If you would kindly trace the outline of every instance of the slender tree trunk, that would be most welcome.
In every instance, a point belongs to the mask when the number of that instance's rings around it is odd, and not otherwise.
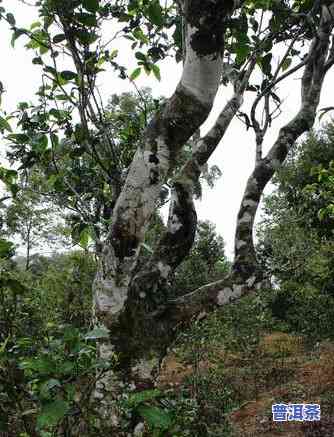
[[[311,129],[314,123],[323,83],[327,72],[334,65],[334,49],[330,42],[331,33],[333,28],[333,18],[327,14],[323,14],[318,31],[311,44],[301,83],[301,106],[295,117],[280,130],[277,140],[264,158],[258,158],[254,169],[247,182],[246,187],[241,203],[238,215],[235,239],[235,255],[231,273],[226,278],[204,286],[190,294],[174,300],[166,308],[166,312],[173,312],[175,319],[180,320],[188,318],[201,311],[206,311],[212,307],[224,305],[260,288],[267,285],[268,281],[264,277],[257,263],[253,240],[253,227],[256,214],[264,188],[271,179],[275,172],[283,163],[291,147],[302,134]]]
[[[30,259],[31,241],[31,223],[30,220],[27,229],[27,233],[26,256],[26,262],[25,269],[27,272],[30,268]]]

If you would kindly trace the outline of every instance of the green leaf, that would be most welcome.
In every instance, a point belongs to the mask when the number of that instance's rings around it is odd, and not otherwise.
[[[57,379],[52,378],[50,379],[44,383],[42,385],[40,389],[40,395],[45,399],[46,399],[50,398],[51,394],[51,390],[56,387],[60,387],[61,385],[60,381]]]
[[[6,130],[10,132],[12,132],[12,129],[10,125],[6,119],[0,116],[0,130],[2,131]]]
[[[29,108],[29,104],[26,102],[23,101],[18,103],[18,107],[19,109],[24,111],[25,110]]]
[[[97,12],[99,9],[99,0],[82,0],[82,5],[87,11],[92,12]]]
[[[85,335],[85,339],[88,340],[92,340],[104,338],[108,338],[109,336],[109,330],[105,328],[102,328],[96,327]]]
[[[57,70],[53,67],[49,66],[45,66],[44,69],[44,71],[50,73],[55,77],[57,76]]]
[[[160,69],[156,64],[152,64],[152,70],[154,75],[159,82],[161,79]]]
[[[135,53],[135,57],[139,60],[146,62],[147,60],[147,56],[143,53],[138,51]]]
[[[154,253],[154,251],[150,246],[145,243],[141,243],[141,246],[145,248],[149,253]]]
[[[73,32],[74,34],[81,44],[86,45],[92,44],[93,43],[98,39],[98,35],[95,33],[82,30],[75,30],[77,31]]]
[[[5,285],[17,294],[24,294],[26,291],[26,289],[24,285],[19,281],[14,278],[9,278],[5,280]]]
[[[49,176],[47,180],[47,184],[50,189],[55,189],[57,191],[56,187],[54,186],[57,184],[59,177],[60,176],[56,175],[53,174]]]
[[[48,33],[43,30],[37,30],[32,34],[33,38],[29,39],[31,40],[26,44],[26,48],[31,49],[39,49],[42,54],[48,51]]]
[[[68,112],[66,111],[53,108],[49,111],[50,116],[52,116],[58,120],[59,121],[61,121],[67,118]]]
[[[56,365],[52,360],[51,358],[46,356],[41,356],[43,357],[38,357],[27,359],[23,361],[21,361],[19,367],[22,369],[36,372],[37,373],[41,376],[53,374],[57,369],[56,370]]]
[[[49,51],[49,47],[48,47],[44,45],[40,45],[39,50],[39,51],[41,55],[47,53]]]
[[[236,63],[240,65],[244,62],[249,54],[251,49],[249,45],[247,44],[238,44],[235,49],[236,55],[237,55],[236,59]]]
[[[55,99],[62,101],[64,101],[68,100],[68,96],[64,94],[57,94],[55,97]]]
[[[162,9],[158,0],[153,0],[155,1],[151,1],[149,6],[147,10],[147,13],[149,18],[152,23],[158,26],[162,26],[164,21],[163,16]]]
[[[32,59],[32,63],[36,65],[43,65],[43,61],[42,61],[41,57],[36,57]]]
[[[140,405],[137,409],[138,412],[146,421],[152,428],[157,428],[163,430],[167,430],[171,427],[173,423],[173,419],[171,413],[167,412],[160,408],[154,406]]]
[[[15,142],[15,143],[20,144],[27,144],[29,141],[29,137],[25,134],[10,134],[9,136],[8,134],[8,139]]]
[[[154,65],[150,63],[146,63],[144,64],[143,65],[144,69],[146,74],[149,75],[150,75],[150,74],[152,70],[152,65]]]
[[[90,27],[96,27],[97,25],[97,20],[95,15],[86,13],[77,13],[79,14],[75,14],[75,17],[80,23]]]
[[[282,64],[282,71],[286,71],[290,66],[292,62],[292,58],[286,58]]]
[[[59,365],[58,370],[61,374],[66,375],[71,375],[73,372],[76,366],[74,362],[70,361],[65,361]]]
[[[25,34],[25,29],[22,29],[16,28],[14,32],[13,33],[11,40],[11,46],[13,47],[15,46],[15,42],[20,36]]]
[[[0,238],[0,258],[6,259],[11,258],[14,254],[14,244],[11,242]]]
[[[318,217],[319,221],[323,221],[325,217],[327,212],[326,209],[327,208],[323,208],[319,210],[318,213]]]
[[[55,43],[59,43],[65,40],[66,38],[65,34],[58,34],[53,37],[53,42]]]
[[[72,80],[77,78],[77,74],[76,73],[71,71],[65,70],[60,73],[60,75],[63,79],[67,81]]]
[[[16,22],[14,15],[11,13],[7,13],[6,16],[6,18],[8,22],[11,26],[15,26]]]
[[[145,44],[149,42],[148,38],[146,36],[142,30],[142,29],[138,27],[133,30],[133,36],[137,39]]]
[[[69,410],[69,404],[62,400],[55,400],[55,401],[48,403],[44,405],[41,412],[37,417],[37,424],[38,428],[42,428],[52,426],[50,427],[57,425],[59,421],[63,419]]]
[[[80,244],[83,248],[87,248],[90,238],[91,238],[90,233],[90,229],[87,225],[81,232],[79,238],[79,242]]]
[[[272,53],[268,53],[268,54],[264,56],[261,60],[261,68],[264,74],[268,76],[271,74],[271,67]]]
[[[137,407],[138,405],[150,400],[157,398],[162,396],[162,392],[160,390],[156,389],[151,389],[153,390],[147,390],[136,393],[133,393],[129,395],[128,402],[132,407]]]
[[[32,23],[30,27],[30,30],[34,30],[33,29],[41,27],[41,23],[38,21],[36,21]]]
[[[20,189],[19,185],[15,184],[10,184],[9,188],[14,198],[15,198]]]
[[[43,134],[40,134],[36,135],[31,143],[32,148],[33,150],[38,152],[42,152],[46,150],[48,146],[48,139],[47,135]]]
[[[139,67],[134,70],[133,71],[130,76],[130,80],[134,81],[134,80],[138,78],[141,73],[141,68]]]
[[[55,133],[51,133],[50,136],[51,143],[53,148],[57,150],[58,149],[60,144],[59,142],[59,138]]]
[[[173,39],[176,46],[177,47],[180,49],[182,49],[182,18],[180,17],[176,17],[175,20],[175,30],[172,36]]]

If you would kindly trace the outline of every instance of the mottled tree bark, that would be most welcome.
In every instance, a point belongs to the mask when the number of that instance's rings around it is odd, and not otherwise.
[[[147,226],[154,210],[163,184],[175,165],[178,153],[186,142],[200,126],[209,114],[220,81],[222,70],[221,52],[223,40],[219,40],[226,18],[231,12],[230,7],[222,8],[218,1],[188,1],[182,2],[186,23],[186,56],[182,78],[174,94],[149,125],[132,163],[123,188],[117,200],[113,213],[111,228],[101,254],[99,266],[94,285],[94,306],[96,324],[110,329],[110,338],[99,345],[100,356],[108,360],[115,351],[118,355],[122,377],[116,372],[108,372],[97,386],[96,393],[113,423],[116,435],[123,435],[118,426],[117,412],[110,406],[127,383],[141,388],[153,385],[152,376],[158,371],[159,361],[172,336],[174,326],[182,320],[187,320],[200,311],[224,305],[262,286],[265,280],[257,266],[252,236],[255,215],[264,189],[276,170],[284,161],[289,150],[300,135],[312,127],[314,121],[324,77],[333,62],[333,52],[328,55],[330,34],[332,30],[332,18],[322,18],[318,32],[311,45],[302,80],[302,104],[295,118],[280,130],[278,138],[265,158],[257,156],[255,168],[248,181],[238,216],[235,244],[235,258],[231,274],[219,281],[205,286],[180,298],[168,301],[166,290],[169,275],[182,261],[192,246],[196,229],[197,219],[193,201],[193,188],[199,177],[202,169],[222,138],[228,126],[242,104],[242,98],[255,63],[255,58],[245,73],[234,82],[235,93],[208,134],[197,142],[190,159],[174,179],[167,229],[147,264],[137,272],[136,264]]]
[[[151,122],[144,135],[144,139],[137,151],[131,165],[124,185],[114,208],[109,235],[102,249],[97,273],[93,286],[95,324],[110,329],[110,338],[99,345],[99,355],[107,360],[116,351],[119,355],[123,377],[109,371],[97,386],[96,395],[105,407],[105,411],[117,428],[117,413],[113,414],[110,402],[122,388],[123,383],[149,380],[158,362],[151,352],[156,349],[148,340],[151,336],[153,323],[161,297],[161,292],[156,290],[168,276],[170,269],[175,268],[189,251],[193,240],[196,227],[196,216],[191,195],[186,184],[175,180],[172,195],[172,207],[167,232],[149,263],[143,270],[134,274],[140,248],[150,219],[155,209],[162,186],[174,166],[179,152],[187,141],[206,119],[211,109],[221,79],[223,42],[225,21],[233,11],[234,1],[226,1],[223,6],[219,0],[205,0],[201,2],[188,0],[182,2],[186,32],[186,55],[182,77],[173,95]],[[161,326],[155,334],[163,334],[166,330]],[[122,435],[121,429],[117,434]]]
[[[330,40],[333,27],[333,19],[324,6],[325,12],[322,17],[318,31],[311,44],[307,58],[301,84],[301,106],[295,117],[281,129],[277,139],[265,157],[257,160],[255,167],[247,182],[246,187],[241,203],[238,215],[235,239],[235,256],[232,268],[231,274],[219,281],[204,286],[190,294],[170,302],[170,306],[166,311],[173,312],[176,320],[188,318],[201,311],[205,311],[214,306],[222,306],[260,288],[267,283],[257,263],[253,240],[253,227],[256,214],[264,188],[271,179],[275,172],[283,163],[291,147],[302,134],[311,129],[314,123],[322,87],[326,74],[334,63],[333,52],[333,44],[330,49]]]
[[[242,104],[244,93],[255,65],[255,57],[245,72],[235,79],[234,86],[234,94],[222,110],[212,129],[204,136],[194,142],[192,155],[175,178],[173,184],[166,232],[162,236],[156,249],[144,269],[134,276],[130,286],[131,297],[128,301],[126,321],[131,320],[131,325],[133,329],[131,336],[142,349],[149,350],[152,346],[158,355],[164,352],[166,345],[170,342],[173,330],[174,318],[164,314],[168,297],[168,275],[177,268],[188,254],[193,244],[196,230],[197,218],[193,200],[194,188],[202,172],[202,168],[206,163],[219,144],[232,120]],[[136,332],[156,333],[136,338]],[[141,316],[137,317],[141,309]]]
[[[222,70],[221,52],[216,49],[206,56],[196,52],[192,47],[193,40],[200,37],[201,24],[196,27],[187,23],[187,52],[182,78],[174,94],[169,100],[163,109],[154,118],[148,127],[144,136],[145,140],[138,149],[132,163],[124,186],[115,206],[112,219],[112,224],[108,238],[102,253],[100,267],[95,283],[95,304],[96,316],[107,325],[114,322],[124,307],[132,269],[138,255],[139,246],[143,239],[147,225],[156,205],[162,185],[165,181],[167,174],[172,168],[178,153],[184,144],[205,120],[209,113],[218,88]],[[189,15],[191,2],[186,2]],[[206,18],[206,13],[204,9],[202,19]]]

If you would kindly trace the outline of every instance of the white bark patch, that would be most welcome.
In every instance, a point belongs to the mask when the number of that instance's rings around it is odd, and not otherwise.
[[[247,245],[247,243],[245,241],[239,240],[236,242],[236,249],[238,250],[242,247]]]
[[[252,287],[254,284],[256,280],[256,276],[251,276],[253,277],[248,278],[246,282],[248,286],[248,287]]]
[[[226,287],[220,291],[219,292],[217,298],[217,304],[220,306],[227,304],[234,300],[238,298],[242,295],[243,287],[242,285],[233,285],[233,291],[230,287]]]
[[[334,12],[334,4],[329,5],[329,4],[322,6],[322,19],[324,23],[330,22],[333,20]]]
[[[274,170],[276,171],[277,170],[281,167],[281,161],[278,159],[275,158],[270,161],[269,166],[270,167]]]
[[[132,367],[131,371],[135,374],[141,379],[145,380],[146,379],[151,379],[153,374],[153,370],[155,369],[158,364],[158,359],[154,358],[150,360],[148,359],[143,358],[138,361],[134,367]]]
[[[168,229],[172,234],[177,232],[181,227],[182,229],[182,224],[179,220],[177,215],[173,214],[170,219],[168,225]]]
[[[124,307],[125,302],[127,298],[127,287],[119,287],[115,286],[114,282],[107,280],[102,280],[103,283],[97,284],[98,288],[95,295],[95,301],[96,311],[100,312],[114,315],[119,313]],[[103,291],[105,290],[110,290],[110,294]]]
[[[146,297],[146,293],[144,292],[140,292],[139,295],[141,299],[145,299]]]
[[[230,302],[230,298],[233,296],[233,292],[231,288],[230,288],[227,287],[220,291],[219,292],[217,298],[217,302],[219,306],[223,305]]]
[[[145,427],[144,423],[142,421],[135,426],[133,434],[134,437],[142,437],[144,435]]]
[[[99,357],[105,360],[109,360],[114,357],[115,353],[114,354],[114,349],[113,345],[107,342],[103,343],[100,343],[98,348],[99,352]],[[103,326],[99,325],[99,328],[103,328]]]
[[[159,164],[162,169],[166,173],[169,167],[170,153],[169,149],[164,140],[160,135],[157,139],[157,143],[158,157],[160,162]]]
[[[251,199],[247,199],[243,201],[242,205],[243,207],[247,207],[248,206],[252,208],[256,208],[258,204],[259,203]]]
[[[202,103],[207,104],[211,104],[217,92],[219,84],[219,81],[222,69],[222,60],[219,55],[215,60],[213,55],[209,56],[198,56],[191,47],[190,43],[192,36],[197,30],[195,27],[188,26],[187,30],[186,53],[186,59],[181,80],[181,84]]]
[[[242,293],[243,287],[242,285],[233,285],[233,297],[234,299],[240,297]]]
[[[239,219],[238,223],[240,224],[241,223],[250,223],[252,220],[252,215],[247,212],[246,213],[242,215],[243,216]]]
[[[271,161],[271,165],[274,170],[276,170],[280,168],[281,167],[281,163],[278,159],[274,159]]]
[[[257,191],[258,187],[258,183],[256,179],[256,178],[253,177],[248,183],[249,190],[256,189]]]
[[[162,277],[165,279],[167,279],[171,270],[171,267],[169,265],[165,264],[163,264],[160,260],[158,263],[158,268],[160,272]]]
[[[140,240],[142,237],[143,227],[150,216],[156,205],[156,200],[160,193],[162,181],[169,167],[169,151],[167,146],[162,137],[157,137],[157,148],[158,150],[157,157],[160,163],[150,162],[150,158],[153,153],[149,150],[137,149],[135,156],[130,167],[127,179],[120,195],[116,203],[113,221],[119,221],[127,224],[129,234],[136,235]],[[158,179],[157,183],[151,184],[152,170],[158,175]],[[118,214],[121,207],[121,215]]]
[[[118,427],[120,423],[120,417],[119,413],[115,407],[115,399],[123,390],[123,383],[119,380],[117,376],[112,370],[108,370],[108,371],[98,378],[96,382],[95,389],[93,393],[93,398],[99,402],[99,412],[102,417],[104,422],[110,426]],[[101,355],[101,344],[99,350]]]
[[[195,143],[192,148],[192,151],[195,152],[199,151],[199,150],[203,151],[203,152],[207,150],[207,146],[205,141],[202,138],[195,142]]]

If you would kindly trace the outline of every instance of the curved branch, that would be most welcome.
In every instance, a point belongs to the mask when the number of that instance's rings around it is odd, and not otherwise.
[[[147,225],[155,208],[163,185],[169,172],[175,165],[175,159],[186,142],[206,119],[210,112],[219,86],[222,72],[222,45],[218,44],[214,35],[208,38],[206,25],[211,24],[222,26],[226,17],[234,11],[225,11],[220,0],[207,0],[211,8],[200,8],[200,13],[191,0],[183,3],[187,11],[186,36],[186,57],[181,79],[173,95],[151,121],[147,128],[142,142],[139,146],[130,167],[125,183],[114,208],[110,231],[102,253],[97,275],[93,286],[95,294],[95,316],[108,325],[116,321],[126,305],[128,298],[128,288],[139,251],[140,245],[144,238]],[[212,8],[219,10],[219,15],[212,14]]]
[[[221,306],[237,299],[263,286],[264,280],[262,274],[257,265],[252,234],[255,217],[263,190],[275,172],[283,163],[289,151],[297,139],[313,126],[320,97],[322,87],[327,70],[326,63],[329,46],[330,37],[333,27],[333,22],[329,23],[322,20],[317,36],[313,40],[309,52],[306,65],[301,83],[302,99],[301,106],[295,117],[286,125],[280,131],[277,139],[265,158],[258,162],[248,180],[239,211],[235,241],[235,257],[231,273],[220,281],[204,286],[187,295],[172,301],[165,308],[161,309],[161,313],[176,320],[182,320],[213,306]]]
[[[255,56],[251,61],[246,72],[234,84],[235,92],[233,96],[221,112],[214,126],[206,135],[195,142],[192,155],[175,178],[172,187],[172,193],[167,228],[144,270],[135,275],[132,281],[137,290],[137,294],[141,294],[139,285],[145,277],[145,289],[149,291],[152,287],[156,290],[163,288],[171,271],[175,270],[188,254],[193,244],[195,236],[197,221],[195,206],[193,200],[194,187],[198,181],[203,167],[217,147],[224,135],[230,123],[242,104],[244,93],[256,63]]]

